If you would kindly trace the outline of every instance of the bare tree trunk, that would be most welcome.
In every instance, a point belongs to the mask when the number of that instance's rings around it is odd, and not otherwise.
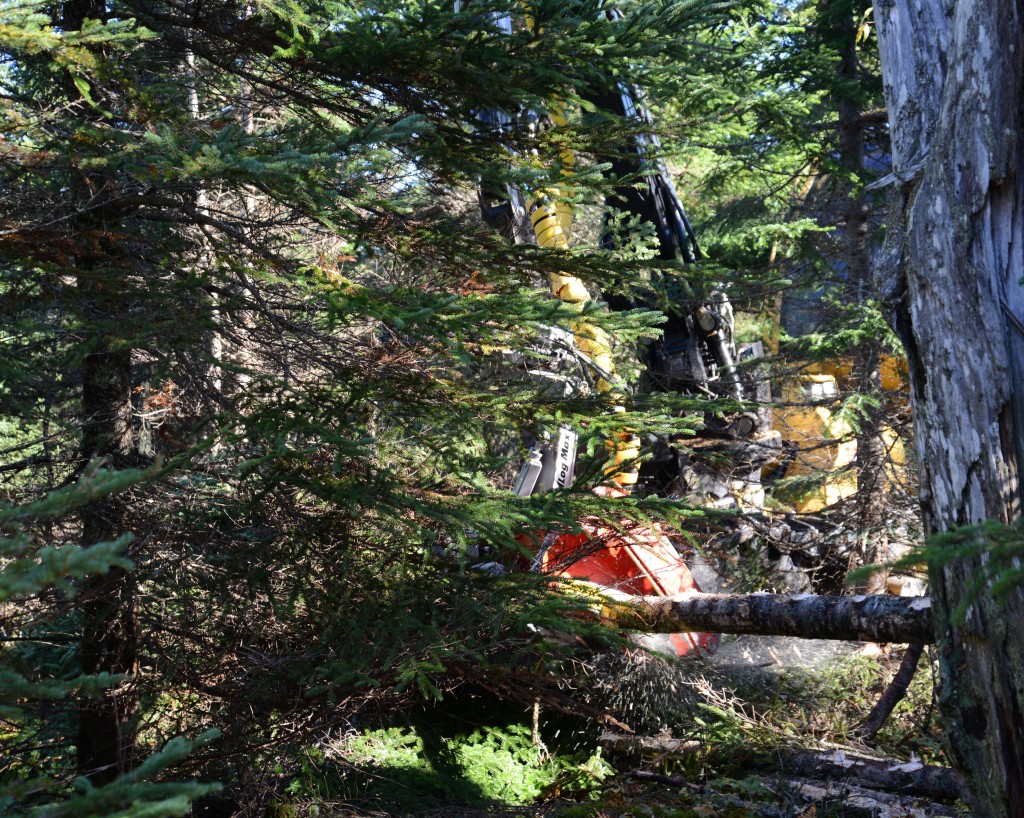
[[[211,314],[213,328],[210,333],[208,374],[210,386],[218,401],[221,397],[223,381],[223,370],[221,364],[224,358],[224,339],[219,329],[221,314],[219,306],[220,296],[215,292],[210,294]],[[188,108],[190,119],[197,122],[201,116],[201,109],[199,93],[199,72],[194,53],[190,50],[185,53],[184,64],[186,77],[188,81]],[[205,185],[200,185],[195,193],[195,205],[198,212],[204,215],[209,214],[209,199]],[[212,264],[211,254],[205,250],[200,254],[200,264],[208,269]]]
[[[136,703],[133,681],[138,666],[133,578],[120,567],[86,582],[81,591],[80,607],[83,619],[79,658],[82,673],[90,675],[108,673],[126,678],[98,699],[83,698],[80,703],[77,745],[78,770],[95,784],[106,783],[131,768],[134,739],[133,719]],[[85,359],[83,375],[83,404],[84,414],[82,452],[84,459],[104,458],[116,467],[127,465],[126,457],[132,449],[130,350],[112,349],[107,338],[99,338]],[[128,511],[121,496],[112,496],[90,503],[82,509],[82,544],[89,545],[114,539],[128,530]],[[91,297],[96,283],[83,279],[79,289],[101,316],[108,299]]]
[[[598,742],[600,746],[614,753],[625,755],[638,755],[657,756],[677,758],[693,755],[705,747],[702,742],[690,739],[679,739],[651,736],[644,736],[604,731],[599,737]]]
[[[619,627],[651,633],[668,633],[690,631],[763,635],[782,635],[802,638],[907,643],[930,643],[934,637],[929,597],[901,597],[882,595],[844,597],[803,594],[792,596],[765,594],[737,595],[700,594],[672,597],[632,597],[617,594],[601,608],[602,619]]]
[[[892,139],[895,189],[885,252],[877,273],[889,315],[906,347],[911,378],[916,443],[921,466],[921,498],[928,530],[933,532],[990,519],[1012,522],[1020,513],[1018,465],[1024,429],[1024,290],[1020,281],[1024,267],[1024,114],[1024,11],[1021,0],[904,0],[875,6]],[[966,779],[974,813],[989,818],[1024,817],[1024,598],[1019,589],[999,604],[984,591],[970,606],[963,622],[953,622],[950,612],[963,600],[983,558],[974,556],[948,563],[930,573],[941,681],[940,706],[944,714],[951,757]]]
[[[949,768],[848,754],[842,751],[820,752],[772,748],[762,755],[753,755],[748,761],[748,766],[758,770],[776,769],[786,775],[797,775],[818,780],[848,782],[909,796],[916,796],[943,801],[954,801],[961,797],[962,785],[955,771]],[[640,736],[605,731],[599,736],[598,743],[610,752],[624,755],[681,758],[690,756],[708,747],[700,741],[660,737]]]
[[[892,760],[876,759],[839,752],[823,753],[781,750],[777,758],[786,773],[828,780],[852,782],[864,786],[910,796],[918,796],[941,801],[954,801],[961,797],[962,785],[955,771],[949,768],[911,763],[902,764]]]
[[[896,795],[843,782],[828,784],[824,782],[815,783],[805,780],[783,780],[776,783],[765,782],[768,788],[791,799],[795,796],[808,805],[804,814],[822,814],[842,818],[877,818],[881,816],[899,816],[922,815],[953,818],[971,818],[964,810],[902,795]],[[776,813],[780,816],[791,814],[780,812]]]

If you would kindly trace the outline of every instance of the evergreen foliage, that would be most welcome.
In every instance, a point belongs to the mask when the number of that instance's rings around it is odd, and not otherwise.
[[[215,786],[193,783],[155,783],[149,780],[186,756],[197,744],[178,737],[150,756],[135,770],[111,784],[96,788],[83,778],[71,782],[60,759],[69,749],[52,713],[53,706],[81,697],[100,697],[125,679],[104,674],[84,676],[54,665],[50,645],[61,644],[68,625],[66,607],[76,594],[75,581],[106,574],[115,566],[130,570],[131,566],[121,555],[130,535],[84,548],[68,543],[59,546],[43,545],[31,532],[42,523],[58,521],[81,506],[137,484],[148,475],[137,471],[110,472],[93,463],[79,481],[26,506],[0,506],[0,618],[6,643],[0,649],[0,730],[5,750],[0,767],[0,812],[52,818],[81,815],[159,818],[187,814],[191,799],[216,790]],[[210,734],[199,737],[199,745],[215,737]]]
[[[422,698],[440,699],[468,679],[504,696],[558,703],[567,645],[613,641],[583,613],[589,601],[557,592],[526,571],[493,577],[474,564],[528,565],[535,532],[575,529],[581,519],[660,521],[682,532],[709,514],[657,497],[606,498],[591,491],[606,482],[607,441],[624,432],[686,440],[706,417],[739,407],[700,396],[633,394],[624,413],[609,412],[622,396],[563,388],[578,369],[539,379],[551,326],[569,330],[582,318],[610,333],[623,371],[664,320],[658,312],[571,306],[547,297],[543,284],[553,271],[579,276],[596,292],[674,307],[666,292],[723,289],[751,312],[774,299],[786,278],[835,293],[837,323],[806,339],[798,355],[834,356],[862,348],[882,328],[871,300],[841,275],[839,217],[866,202],[873,171],[852,160],[839,132],[850,105],[873,116],[881,98],[870,41],[859,41],[860,75],[837,75],[851,29],[868,27],[864,3],[834,0],[797,4],[668,0],[618,2],[623,17],[605,15],[598,0],[474,1],[237,0],[0,0],[0,434],[0,496],[11,504],[1,515],[0,594],[3,731],[17,743],[1,784],[9,807],[47,814],[180,815],[208,787],[171,780],[263,781],[267,793],[310,791],[310,739],[376,724]],[[687,268],[651,261],[651,235],[619,218],[619,249],[512,247],[468,215],[464,193],[481,179],[592,206],[613,184],[607,162],[632,139],[635,126],[608,118],[585,100],[638,82],[670,126],[664,142],[679,165],[714,261]],[[504,770],[533,751],[525,731],[470,734],[458,751],[509,801],[549,785],[587,790],[604,767],[540,768],[526,781],[511,781]],[[523,499],[508,491],[527,439],[563,423],[583,434],[576,488]],[[566,127],[490,132],[475,126],[481,109],[565,113]],[[869,394],[850,402],[867,435],[879,399]],[[391,725],[389,735],[416,756],[426,741]],[[579,150],[571,174],[560,157],[566,144]],[[467,783],[457,776],[439,786],[443,797]],[[510,34],[495,24],[506,13],[516,21]]]
[[[624,291],[643,266],[642,253],[552,252],[510,246],[442,202],[480,177],[538,189],[557,179],[565,195],[582,200],[601,186],[599,168],[584,163],[567,179],[555,158],[564,139],[610,156],[625,131],[579,117],[582,94],[632,77],[656,91],[688,51],[684,34],[721,16],[715,3],[623,3],[624,19],[607,19],[597,3],[542,0],[528,7],[536,26],[501,35],[489,22],[491,13],[523,14],[519,2],[475,2],[457,12],[450,2],[69,1],[0,3],[3,99],[0,289],[3,317],[0,417],[25,431],[1,453],[5,495],[21,504],[76,482],[96,457],[115,469],[143,469],[149,478],[31,523],[56,549],[7,566],[6,581],[64,583],[64,592],[35,597],[41,613],[60,618],[61,640],[41,643],[31,659],[70,678],[120,679],[105,697],[47,710],[46,725],[78,754],[53,756],[55,776],[83,775],[100,794],[134,784],[139,756],[166,744],[165,761],[179,754],[173,737],[223,732],[184,762],[213,776],[261,766],[266,752],[407,697],[438,696],[463,677],[532,698],[544,685],[546,663],[538,629],[597,634],[597,626],[572,616],[580,607],[528,573],[496,578],[468,568],[481,547],[510,566],[525,559],[516,535],[574,525],[583,516],[681,519],[686,509],[658,499],[608,501],[589,490],[604,481],[605,439],[622,430],[687,433],[707,401],[666,396],[638,399],[625,415],[606,416],[612,397],[559,393],[508,362],[510,351],[530,357],[551,326],[570,327],[582,314],[537,292],[552,269]],[[563,422],[594,436],[578,489],[523,500],[507,491],[523,435]],[[471,126],[480,107],[546,111],[556,102],[574,121],[563,131],[480,133]],[[637,340],[657,334],[658,315],[585,308],[585,317],[614,336],[628,358]]]

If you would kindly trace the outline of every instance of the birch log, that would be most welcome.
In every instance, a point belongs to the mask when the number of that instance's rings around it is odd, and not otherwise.
[[[930,599],[926,597],[901,597],[885,595],[872,595],[844,597],[806,594],[791,596],[767,594],[736,595],[695,594],[675,597],[632,597],[617,594],[602,605],[601,618],[615,626],[650,633],[669,633],[686,631],[789,636],[801,638],[929,644],[933,637]]]
[[[935,532],[988,519],[1010,522],[1020,517],[1019,470],[1024,431],[1024,137],[1024,0],[884,0],[875,10],[892,141],[894,187],[885,247],[875,271],[883,303],[907,350],[917,451],[921,468],[921,498],[927,530]],[[935,568],[930,577],[942,685],[940,699],[952,761],[965,777],[974,814],[988,818],[1024,818],[1024,598],[1018,588],[1002,603],[983,592],[970,607],[964,622],[954,622],[950,613],[964,598],[983,558],[975,555]]]

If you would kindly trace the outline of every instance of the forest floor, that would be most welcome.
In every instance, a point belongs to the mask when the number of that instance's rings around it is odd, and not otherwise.
[[[624,756],[608,742],[607,725],[547,714],[540,721],[541,748],[533,740],[530,713],[495,705],[477,693],[459,695],[424,712],[407,725],[353,734],[327,745],[305,771],[304,786],[291,788],[289,815],[309,814],[359,816],[408,815],[463,818],[511,816],[557,816],[561,818],[742,818],[822,818],[828,816],[899,818],[966,813],[925,799],[886,795],[842,778],[827,785],[792,767],[791,758],[805,750],[842,760],[848,752],[904,764],[945,765],[934,698],[934,673],[926,654],[908,692],[869,747],[854,732],[895,673],[903,652],[849,643],[796,644],[796,640],[740,638],[726,643],[713,662],[668,663],[643,653],[598,657],[572,686],[588,703],[610,708],[636,734],[654,739],[645,751]]]

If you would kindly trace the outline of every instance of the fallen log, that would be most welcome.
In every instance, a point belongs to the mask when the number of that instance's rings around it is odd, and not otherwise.
[[[878,818],[883,815],[892,818],[917,818],[922,815],[950,818],[969,818],[964,811],[932,802],[924,802],[917,797],[897,796],[848,784],[837,786],[826,782],[788,781],[781,785],[776,781],[765,781],[765,786],[788,798],[795,794],[811,804],[826,804],[829,814],[849,818]],[[628,774],[630,778],[648,783],[654,783],[699,794],[706,793],[707,787],[693,783],[682,777],[658,774],[642,770],[633,770]],[[748,802],[731,796],[725,796],[731,805],[746,810],[746,814],[777,818],[793,815],[791,811],[782,811],[765,804]]]
[[[869,758],[837,751],[830,753],[784,751],[776,757],[775,765],[780,761],[782,768],[789,774],[795,773],[803,777],[853,783],[906,796],[915,796],[937,801],[954,801],[963,796],[962,781],[952,768],[924,765],[916,761],[907,763]]]
[[[954,801],[962,796],[962,781],[952,768],[925,765],[916,760],[909,762],[865,757],[840,751],[824,752],[800,751],[775,748],[758,751],[751,747],[752,754],[748,761],[749,768],[763,771],[774,770],[790,775],[863,786],[894,793],[907,797],[920,797],[936,801]],[[599,738],[600,746],[612,753],[682,758],[691,755],[706,746],[696,741],[659,737],[626,735],[605,731]]]
[[[843,818],[917,818],[924,815],[946,818],[971,818],[962,810],[930,802],[925,803],[915,798],[908,804],[905,796],[897,796],[853,785],[829,785],[824,782],[788,781],[783,790],[776,788],[780,793],[791,797],[794,792],[810,803],[826,806],[828,814]],[[814,814],[807,812],[800,814]]]
[[[675,757],[680,757],[693,754],[704,746],[701,742],[694,740],[687,740],[662,737],[644,736],[616,733],[605,731],[600,735],[598,742],[600,746],[614,753],[625,755],[663,755]]]
[[[696,593],[669,597],[635,596],[600,588],[602,620],[615,627],[651,633],[670,633],[692,631],[739,634],[788,636],[801,638],[919,644],[934,643],[930,597],[901,597],[889,595],[831,596],[809,594],[787,595],[762,594],[734,595]]]

